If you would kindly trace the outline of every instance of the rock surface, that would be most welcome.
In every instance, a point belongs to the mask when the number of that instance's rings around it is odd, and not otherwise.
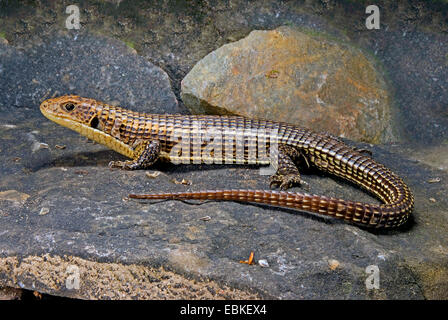
[[[8,287],[3,287],[5,288],[0,288],[0,300],[20,300],[22,296],[22,290],[20,289]]]
[[[106,37],[89,35],[83,32],[69,33],[60,32],[41,40],[40,44],[20,51],[13,47],[5,44],[0,44],[0,86],[2,90],[2,98],[0,102],[3,106],[13,106],[19,108],[34,108],[47,98],[67,94],[74,94],[94,98],[116,104],[126,100],[128,107],[138,111],[161,113],[177,113],[182,112],[171,89],[169,78],[163,70],[140,57],[132,50],[123,43]],[[128,82],[133,87],[124,87],[123,82]]]
[[[253,30],[271,30],[283,25],[295,26],[319,33],[329,34],[331,38],[342,39],[370,53],[384,67],[389,89],[393,94],[394,134],[399,141],[419,145],[418,151],[428,145],[444,145],[447,153],[448,119],[446,115],[448,96],[448,31],[448,4],[437,0],[432,1],[420,0],[381,1],[381,30],[368,30],[365,25],[366,5],[363,1],[342,1],[338,3],[326,1],[287,1],[267,0],[254,3],[245,0],[184,2],[168,1],[155,5],[144,0],[108,2],[86,1],[79,3],[81,18],[81,30],[87,30],[121,40],[147,60],[162,68],[170,77],[175,94],[180,98],[180,83],[193,66],[205,56],[225,44],[244,38]],[[62,1],[41,0],[39,5],[18,5],[14,2],[1,2],[0,18],[2,22],[0,37],[17,47],[27,47],[32,42],[44,42],[56,31],[65,30],[67,4]],[[70,29],[73,36],[78,32]]]
[[[392,126],[390,112],[390,98],[384,81],[371,62],[360,50],[320,36],[308,34],[290,27],[283,27],[270,31],[252,31],[246,38],[223,46],[209,54],[196,64],[182,82],[182,100],[192,113],[203,114],[233,114],[256,118],[287,122],[321,131],[327,131],[338,136],[371,143],[385,142],[392,139]]]
[[[23,288],[63,296],[86,298],[175,298],[233,298],[237,297],[295,299],[304,298],[347,298],[401,299],[447,298],[448,241],[445,235],[448,228],[447,204],[446,195],[448,174],[398,155],[404,147],[373,148],[374,157],[403,176],[415,194],[416,207],[411,221],[402,229],[380,232],[365,230],[343,223],[295,211],[236,203],[212,202],[196,205],[174,201],[155,203],[126,200],[126,194],[162,191],[200,190],[214,188],[267,188],[267,177],[258,175],[258,170],[248,167],[216,166],[160,165],[153,169],[164,172],[156,178],[150,179],[144,171],[129,172],[108,169],[107,162],[122,157],[42,118],[37,107],[24,113],[23,109],[1,107],[4,123],[15,123],[16,128],[0,127],[0,161],[4,164],[0,181],[0,190],[8,191],[2,195],[0,221],[3,227],[0,233],[0,285]],[[366,201],[376,201],[358,189],[335,179],[304,172],[303,178],[312,186],[310,192]],[[379,266],[381,281],[379,290],[366,290],[366,268],[371,265]],[[80,289],[68,289],[66,285],[71,264],[80,269]],[[240,264],[239,260],[247,260],[251,251],[255,252],[255,260],[267,260],[269,268]],[[33,153],[29,133],[36,130],[35,139],[50,145]],[[191,186],[175,184],[172,179],[193,181]],[[63,149],[55,148],[56,144],[67,146]],[[204,222],[203,216],[210,216],[210,220]],[[428,182],[439,177],[440,182]]]
[[[225,44],[246,37],[253,29],[276,29],[279,25],[294,24],[345,39],[373,53],[385,67],[394,93],[400,140],[411,143],[373,147],[374,157],[400,174],[410,186],[417,199],[412,221],[403,229],[385,232],[373,232],[299,212],[233,203],[209,203],[193,205],[180,202],[144,203],[123,200],[129,192],[176,191],[218,188],[267,188],[267,179],[254,168],[217,166],[160,166],[153,169],[164,172],[155,179],[148,178],[145,172],[110,171],[106,164],[120,156],[48,121],[38,112],[38,106],[47,89],[32,82],[33,78],[61,94],[71,91],[53,71],[61,68],[66,52],[51,41],[62,38],[69,51],[79,50],[69,40],[80,34],[78,45],[92,48],[79,55],[69,71],[79,80],[74,84],[78,93],[132,107],[164,113],[165,107],[153,102],[151,83],[135,91],[134,76],[146,62],[118,41],[103,39],[99,48],[90,36],[73,30],[56,37],[53,30],[64,30],[66,3],[42,0],[40,4],[15,6],[14,2],[2,3],[0,37],[5,36],[11,46],[0,48],[2,64],[0,82],[0,193],[0,285],[28,289],[60,296],[87,298],[236,298],[245,298],[448,299],[447,199],[446,142],[448,118],[443,117],[448,97],[447,61],[448,47],[446,8],[430,8],[431,1],[383,2],[381,31],[366,30],[364,25],[365,7],[363,2],[334,3],[325,1],[308,1],[304,4],[274,1],[252,2],[237,0],[230,2],[165,2],[156,7],[145,1],[131,1],[114,4],[86,1],[81,3],[82,28],[123,40],[147,60],[159,65],[170,75],[174,92],[179,96],[180,81],[201,58]],[[350,185],[309,172],[302,177],[310,183],[312,192],[365,201],[376,201]],[[112,61],[120,64],[124,77],[114,74],[117,84],[110,88],[105,79],[89,73],[102,59],[92,59],[101,48],[109,48]],[[378,265],[380,272],[380,290],[368,290],[365,285],[369,265]],[[67,289],[66,282],[75,265],[80,270],[80,289]],[[239,260],[247,260],[251,251],[255,252],[255,261],[266,260],[269,266],[240,264]],[[172,179],[193,181],[193,186],[173,184]],[[42,147],[32,148],[37,143],[47,143],[49,148]]]

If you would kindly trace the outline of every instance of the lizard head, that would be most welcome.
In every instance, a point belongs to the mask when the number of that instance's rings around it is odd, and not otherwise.
[[[41,103],[40,108],[43,115],[49,119],[59,124],[70,128],[76,131],[80,132],[81,127],[86,126],[97,128],[99,120],[98,119],[98,113],[101,103],[93,99],[84,98],[73,95],[67,95],[46,100]]]
[[[104,112],[104,109],[110,110],[110,108],[119,109],[105,104],[95,100],[72,95],[67,95],[46,100],[41,103],[40,108],[43,115],[49,119],[63,126],[73,130],[88,138],[106,146],[130,158],[135,156],[133,148],[123,142],[118,138],[110,134],[110,130],[106,132],[103,121],[105,113],[109,119],[115,120],[115,115],[110,115],[108,111]]]

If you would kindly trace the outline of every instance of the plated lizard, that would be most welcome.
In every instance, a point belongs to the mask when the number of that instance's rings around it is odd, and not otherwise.
[[[45,100],[40,107],[41,112],[49,119],[61,125],[71,129],[132,159],[125,161],[112,161],[109,166],[129,170],[150,168],[160,157],[172,162],[207,163],[219,163],[252,164],[265,165],[277,162],[276,172],[270,178],[271,187],[276,186],[283,190],[212,190],[174,193],[142,194],[130,194],[129,198],[148,199],[174,199],[223,200],[258,203],[297,209],[341,219],[351,223],[368,227],[383,228],[397,227],[406,222],[413,210],[414,200],[411,191],[401,178],[386,167],[330,134],[317,132],[285,123],[250,119],[238,116],[149,114],[136,112],[113,106],[91,99],[70,95]],[[284,190],[294,186],[303,184],[297,165],[301,162],[325,172],[346,179],[373,194],[382,201],[380,205],[353,201],[306,193],[288,192]],[[230,140],[207,141],[206,137],[211,132],[215,134],[215,138],[224,133],[234,134]],[[275,155],[267,158],[261,155]]]

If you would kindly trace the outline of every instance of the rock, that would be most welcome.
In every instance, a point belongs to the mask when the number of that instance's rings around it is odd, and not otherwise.
[[[172,91],[168,76],[163,70],[133,53],[131,49],[119,41],[105,37],[93,35],[87,32],[53,34],[41,40],[39,44],[32,46],[20,51],[11,46],[0,44],[0,87],[2,91],[0,98],[0,106],[15,106],[19,108],[38,108],[40,102],[49,97],[67,94],[75,94],[96,99],[107,102],[116,102],[134,110],[158,113],[178,113],[182,112]]]
[[[209,53],[229,42],[244,38],[253,30],[272,30],[282,25],[295,26],[316,33],[324,33],[335,39],[342,39],[372,54],[381,65],[393,96],[394,137],[400,142],[417,143],[423,148],[430,144],[445,144],[448,133],[448,117],[442,115],[446,114],[448,96],[448,24],[446,20],[448,1],[420,1],[417,5],[411,0],[401,1],[398,6],[395,1],[382,2],[380,10],[388,15],[381,14],[381,31],[367,30],[365,25],[366,5],[364,1],[344,1],[337,5],[326,1],[284,2],[280,3],[276,0],[266,0],[255,3],[244,0],[232,0],[231,2],[217,1],[211,5],[206,1],[174,3],[170,1],[155,4],[135,2],[128,6],[121,2],[105,11],[102,1],[89,1],[88,8],[81,8],[81,31],[87,30],[129,43],[147,60],[162,68],[169,75],[174,93],[180,98],[180,82],[196,63]],[[32,39],[34,43],[37,38],[44,39],[54,32],[64,28],[64,14],[67,4],[63,2],[53,1],[51,6],[27,4],[22,6],[23,10],[18,11],[14,1],[3,1],[1,34],[17,47],[27,47]],[[439,154],[431,150],[423,150],[424,155]]]
[[[62,295],[73,298],[86,299],[177,299],[181,297],[187,299],[256,299],[257,295],[223,286],[211,281],[203,283],[186,278],[160,267],[155,268],[141,265],[126,265],[115,263],[100,263],[71,256],[61,256],[46,254],[39,256],[29,256],[21,258],[16,257],[0,258],[0,276],[8,276],[6,282],[16,286],[35,288],[53,295]],[[20,299],[22,290],[11,288],[0,289],[0,299]],[[40,293],[34,290],[34,295],[39,299]],[[16,278],[16,282],[11,280]]]
[[[0,179],[0,192],[13,190],[30,196],[22,202],[0,199],[0,285],[26,289],[58,296],[91,299],[211,299],[259,298],[278,299],[446,299],[448,295],[448,227],[446,191],[448,187],[446,138],[448,117],[443,117],[448,96],[447,59],[448,37],[430,25],[421,26],[421,21],[446,27],[440,15],[448,10],[427,10],[426,18],[411,23],[402,20],[394,2],[385,3],[381,31],[365,30],[365,6],[363,2],[344,2],[316,14],[310,13],[309,6],[326,6],[329,2],[309,2],[306,6],[269,0],[257,2],[237,0],[230,2],[183,4],[164,2],[156,7],[149,3],[121,6],[105,11],[102,2],[90,3],[82,12],[85,23],[81,27],[119,39],[123,37],[131,39],[139,53],[169,72],[173,87],[180,87],[180,81],[196,62],[225,43],[227,38],[240,39],[255,29],[273,29],[282,24],[296,24],[348,40],[372,52],[385,67],[397,98],[393,102],[400,110],[400,125],[406,124],[403,138],[422,144],[403,143],[370,147],[359,142],[353,145],[373,150],[374,158],[398,172],[410,186],[417,200],[411,221],[401,229],[386,231],[368,230],[297,211],[235,203],[211,202],[195,205],[174,201],[157,203],[126,201],[128,193],[195,190],[218,188],[268,188],[267,178],[253,168],[217,166],[158,166],[153,169],[163,173],[149,178],[144,171],[128,172],[108,170],[107,163],[122,157],[46,120],[37,109],[45,85],[50,85],[52,95],[60,87],[67,92],[51,63],[70,62],[56,42],[60,39],[72,50],[70,42],[78,32],[46,37],[49,31],[60,28],[66,4],[55,2],[50,6],[24,4],[19,13],[13,1],[5,3],[9,13],[2,16],[2,26],[7,32],[11,46],[0,45]],[[135,91],[132,81],[140,71],[137,66],[148,64],[129,50],[120,41],[84,34],[76,45],[92,49],[82,57],[71,57],[81,64],[71,66],[79,81],[75,84],[83,94],[130,107],[165,112],[163,106],[146,93],[152,91],[151,82]],[[376,201],[362,191],[338,180],[304,172],[302,177],[311,185],[311,192],[362,201]],[[98,56],[92,38],[121,54],[124,77],[114,86],[88,72],[98,64],[105,66],[119,57]],[[380,275],[380,289],[366,289],[367,267],[377,265]],[[269,268],[238,263],[250,253],[269,262]],[[29,134],[36,131],[34,140],[50,145],[33,153]],[[76,286],[74,265],[80,269],[80,287]],[[172,183],[172,179],[193,181],[192,186]],[[335,270],[330,270],[329,259],[341,262]],[[42,207],[51,210],[45,215],[38,215]],[[122,28],[119,23],[124,20],[131,22]],[[408,26],[407,34],[403,37],[403,26]],[[441,182],[428,182],[437,176]],[[359,31],[352,31],[355,20]],[[428,145],[428,139],[437,144]]]
[[[16,123],[16,129],[0,127],[0,147],[9,151],[0,153],[0,189],[5,200],[0,202],[0,285],[26,289],[60,296],[95,299],[202,298],[331,299],[352,298],[403,299],[446,298],[448,290],[445,280],[448,276],[447,199],[444,194],[448,187],[448,174],[408,158],[414,153],[399,145],[371,148],[376,159],[390,167],[404,178],[414,193],[416,206],[410,222],[399,230],[379,231],[362,229],[345,223],[297,211],[231,202],[207,202],[197,205],[176,201],[167,201],[158,203],[125,200],[129,193],[137,193],[234,188],[268,189],[268,179],[251,167],[159,165],[153,169],[164,173],[149,179],[145,171],[110,170],[107,165],[110,160],[123,159],[120,155],[93,144],[63,128],[50,124],[46,125],[40,114],[29,110],[27,118],[21,118],[22,108],[0,108],[4,123]],[[359,189],[331,178],[303,172],[302,178],[310,184],[311,192],[361,201],[377,201]],[[369,265],[377,265],[380,271],[380,289],[366,290],[365,282],[369,275],[365,270]],[[26,145],[30,143],[26,133],[36,129],[40,132],[35,137],[51,146],[33,153]],[[250,252],[270,263],[268,268],[238,263]],[[70,266],[79,267],[80,288],[67,288]],[[193,181],[193,185],[175,184],[172,179]],[[340,261],[339,268],[331,269],[330,259]],[[49,150],[38,162],[32,160],[35,155]],[[19,207],[7,199],[17,199],[25,201]],[[49,214],[39,216],[40,208],[49,208]],[[426,182],[435,177],[441,178],[439,183]],[[56,144],[66,145],[65,149],[52,148]],[[11,161],[12,156],[21,157],[21,162]],[[200,219],[206,216],[211,217],[207,222]],[[89,174],[79,175],[81,169]],[[291,191],[304,191],[298,187]]]
[[[29,197],[29,195],[24,193],[19,192],[16,190],[8,190],[0,192],[0,201],[4,200],[13,202],[15,204],[19,206],[24,204]]]
[[[22,295],[23,293],[21,289],[14,288],[8,287],[0,287],[0,300],[21,300]],[[1,41],[1,37],[0,39]]]
[[[360,50],[321,36],[311,35],[289,27],[281,27],[272,31],[254,31],[242,40],[222,46],[199,61],[182,81],[182,99],[192,113],[231,114],[288,122],[321,131],[327,131],[339,136],[361,141],[376,143],[388,141],[392,139],[389,93],[381,76],[372,63]]]

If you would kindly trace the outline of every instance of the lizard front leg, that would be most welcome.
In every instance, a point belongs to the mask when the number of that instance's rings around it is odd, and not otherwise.
[[[160,155],[160,143],[158,140],[150,141],[137,140],[134,147],[135,155],[134,160],[120,161],[112,161],[108,164],[110,168],[119,168],[127,170],[145,169],[153,165],[158,159]]]

